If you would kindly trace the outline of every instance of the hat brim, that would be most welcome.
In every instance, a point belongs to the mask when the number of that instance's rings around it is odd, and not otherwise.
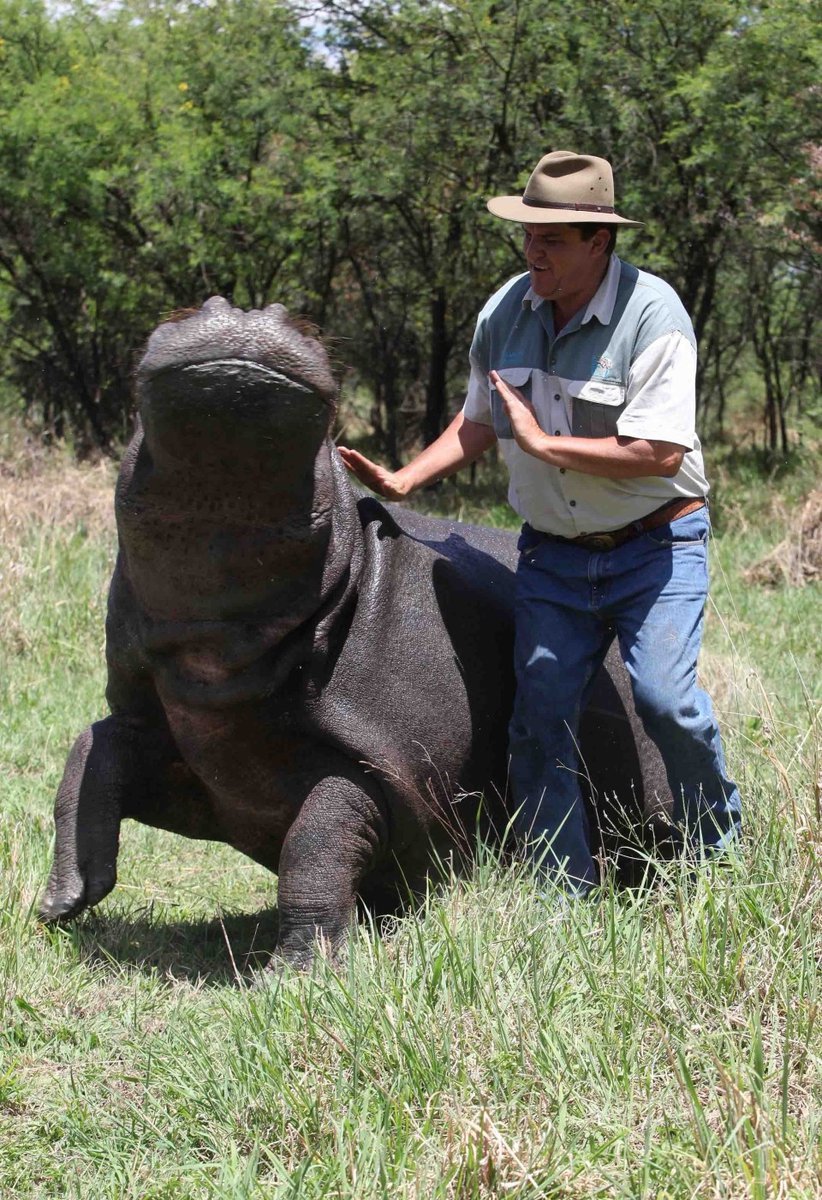
[[[521,196],[499,196],[487,200],[487,209],[495,216],[507,220],[525,224],[563,224],[572,223],[611,224],[619,226],[637,228],[642,227],[644,223],[630,220],[615,213],[581,211],[576,209],[550,208],[525,203]]]

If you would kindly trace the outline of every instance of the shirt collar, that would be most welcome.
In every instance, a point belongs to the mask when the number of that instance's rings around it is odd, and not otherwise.
[[[614,252],[610,258],[607,270],[599,287],[587,306],[580,324],[585,325],[595,316],[604,325],[609,324],[615,307],[621,271],[621,261]],[[530,286],[522,299],[523,306],[530,304],[531,309],[535,311],[544,302],[543,298],[536,295]]]

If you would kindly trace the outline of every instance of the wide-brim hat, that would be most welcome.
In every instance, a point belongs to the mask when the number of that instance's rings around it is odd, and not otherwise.
[[[613,175],[610,163],[602,158],[565,151],[554,151],[544,156],[531,174],[522,196],[498,196],[487,201],[487,208],[495,216],[521,223],[545,224],[578,222],[639,227],[644,223],[624,218],[615,212]]]

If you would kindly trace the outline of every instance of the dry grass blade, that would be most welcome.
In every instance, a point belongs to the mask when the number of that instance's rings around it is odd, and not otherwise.
[[[114,529],[113,498],[115,467],[110,460],[101,460],[95,464],[74,462],[67,449],[49,450],[33,440],[20,437],[0,459],[0,526],[6,536],[33,526],[67,529],[83,526],[89,534],[107,534]]]
[[[802,508],[790,517],[788,535],[769,553],[745,572],[744,577],[747,582],[772,586],[780,584],[799,587],[822,579],[822,489],[814,489]]]

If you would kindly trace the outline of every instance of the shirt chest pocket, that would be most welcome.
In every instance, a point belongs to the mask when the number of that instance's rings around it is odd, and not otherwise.
[[[502,399],[497,390],[492,386],[490,391],[493,425],[494,431],[498,439],[512,439],[514,435]],[[530,401],[532,400],[532,370],[528,368],[518,368],[504,367],[498,369],[498,373],[505,382],[516,388]]]
[[[589,379],[569,382],[568,390],[572,400],[572,436],[589,437],[608,437],[617,435],[617,422],[626,405],[626,390],[624,385],[617,381],[610,380]]]

